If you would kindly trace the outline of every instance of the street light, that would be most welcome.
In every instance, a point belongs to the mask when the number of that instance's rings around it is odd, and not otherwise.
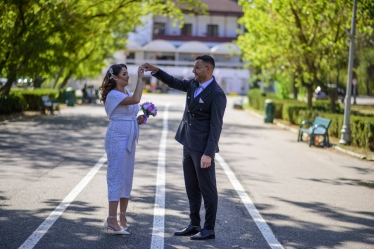
[[[348,76],[346,92],[345,100],[344,117],[344,123],[342,127],[341,134],[341,138],[339,142],[341,144],[350,144],[351,140],[350,119],[351,96],[352,78],[352,71],[354,55],[354,41],[355,37],[356,19],[357,0],[354,0],[353,6],[353,10],[351,27],[351,31],[349,32],[347,31],[348,35],[350,39],[349,60],[348,65]]]

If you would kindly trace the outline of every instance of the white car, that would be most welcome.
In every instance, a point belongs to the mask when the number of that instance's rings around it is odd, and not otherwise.
[[[0,78],[0,87],[1,87],[6,84],[7,80],[6,78]]]

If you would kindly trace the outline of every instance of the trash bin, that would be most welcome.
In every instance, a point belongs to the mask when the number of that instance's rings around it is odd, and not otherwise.
[[[69,87],[66,90],[66,102],[67,106],[74,106],[75,104],[75,90],[73,88]]]
[[[265,106],[264,110],[265,110],[264,122],[267,123],[273,123],[275,107],[273,101],[270,99],[266,99],[265,102]]]

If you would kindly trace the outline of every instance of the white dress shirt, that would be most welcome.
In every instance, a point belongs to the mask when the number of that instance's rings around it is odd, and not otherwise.
[[[214,78],[212,77],[211,79],[201,84],[199,83],[198,89],[197,87],[195,91],[194,94],[194,98],[196,98],[196,96],[200,94],[213,80]]]

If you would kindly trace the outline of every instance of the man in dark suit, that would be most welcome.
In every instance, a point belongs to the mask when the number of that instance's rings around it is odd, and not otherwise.
[[[151,71],[153,76],[165,83],[170,87],[187,93],[186,98],[186,103],[183,117],[176,134],[175,139],[183,145],[183,166],[185,185],[190,207],[190,224],[182,230],[174,233],[175,236],[191,236],[191,240],[202,240],[215,238],[215,234],[214,230],[218,203],[218,196],[216,184],[215,167],[214,155],[219,151],[218,145],[223,123],[223,118],[227,102],[226,95],[217,83],[213,75],[213,71],[215,67],[215,61],[211,56],[203,55],[196,58],[193,70],[195,78],[191,80],[181,80],[173,77],[155,66],[151,65],[147,63],[143,65],[146,71]],[[203,229],[200,226],[200,209],[203,197],[206,214]]]

